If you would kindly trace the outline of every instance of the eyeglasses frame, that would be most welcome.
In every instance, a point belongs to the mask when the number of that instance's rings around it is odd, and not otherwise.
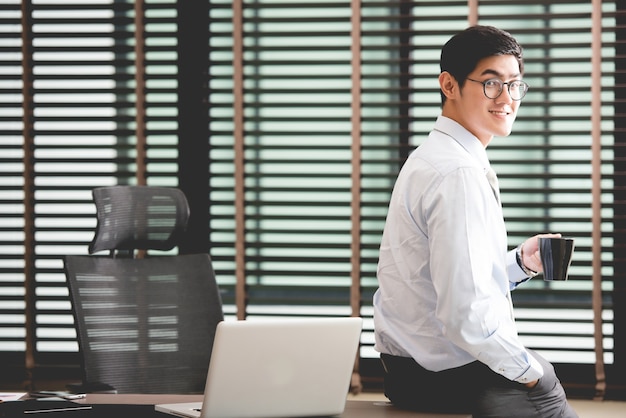
[[[498,78],[492,78],[482,81],[477,80],[467,77],[466,79],[483,85],[483,93],[485,97],[492,100],[496,99],[501,96],[501,95],[504,90],[504,86],[507,85],[507,91],[512,100],[517,101],[521,101],[526,95],[530,87],[525,81],[521,80],[516,80],[507,82],[503,82]],[[516,99],[512,97],[510,89],[511,87],[511,83],[515,83],[515,82],[519,83],[523,83],[526,87],[524,93],[520,98]],[[500,92],[494,97],[489,97],[486,91],[487,83],[496,80],[501,83]]]

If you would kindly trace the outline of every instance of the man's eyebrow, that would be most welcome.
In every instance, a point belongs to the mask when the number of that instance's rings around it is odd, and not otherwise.
[[[483,75],[492,75],[500,78],[504,78],[506,76],[505,75],[495,70],[491,69],[486,69],[481,73],[481,77]],[[513,78],[521,77],[519,76],[522,74],[518,73],[510,76],[511,80]]]

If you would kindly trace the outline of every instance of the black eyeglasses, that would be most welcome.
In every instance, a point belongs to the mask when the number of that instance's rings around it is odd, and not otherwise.
[[[494,78],[483,81],[475,80],[467,77],[467,80],[479,83],[483,85],[483,91],[485,96],[490,99],[497,99],[501,94],[505,85],[507,85],[508,92],[512,100],[518,101],[524,98],[530,86],[525,82],[521,80],[516,80],[508,82],[504,82],[497,78]]]

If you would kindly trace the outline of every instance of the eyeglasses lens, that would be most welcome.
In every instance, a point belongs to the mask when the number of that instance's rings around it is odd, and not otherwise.
[[[513,100],[518,100],[522,99],[525,95],[527,90],[527,85],[523,82],[519,82],[515,81],[510,83],[504,83],[497,79],[489,80],[484,83],[484,88],[485,94],[488,98],[495,99],[501,94],[505,84],[506,84],[509,94]]]

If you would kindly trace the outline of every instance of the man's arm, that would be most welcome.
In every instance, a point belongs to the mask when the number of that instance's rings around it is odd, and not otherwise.
[[[493,200],[493,194],[487,182],[482,183],[476,172],[466,167],[448,175],[432,198],[430,207],[426,208],[431,255],[431,274],[437,297],[437,318],[443,323],[445,336],[456,345],[506,378],[525,384],[536,384],[536,380],[543,375],[543,368],[526,349],[519,339],[511,308],[507,267],[502,248],[506,246],[506,230],[499,207]]]

